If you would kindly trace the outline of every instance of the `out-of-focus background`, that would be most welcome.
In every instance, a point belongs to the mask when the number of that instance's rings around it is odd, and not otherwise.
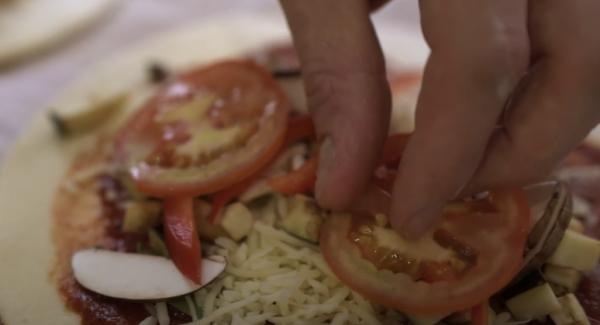
[[[45,108],[46,103],[70,82],[82,74],[96,62],[107,56],[124,49],[129,45],[154,34],[186,23],[216,16],[245,13],[249,15],[256,13],[283,16],[276,0],[119,0],[118,4],[114,6],[90,27],[57,46],[30,59],[0,69],[0,163],[12,143],[36,112]],[[374,25],[389,24],[396,24],[420,34],[417,1],[411,0],[395,0],[373,15]],[[49,1],[47,0],[26,0],[30,1]]]

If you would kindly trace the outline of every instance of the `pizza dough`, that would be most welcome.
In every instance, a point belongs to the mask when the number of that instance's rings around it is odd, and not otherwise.
[[[34,54],[59,43],[70,36],[76,34],[92,23],[112,6],[116,4],[116,0],[0,0],[0,66],[4,66]]]

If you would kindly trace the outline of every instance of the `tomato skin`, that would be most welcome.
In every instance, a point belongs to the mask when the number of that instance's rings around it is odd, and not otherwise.
[[[270,162],[284,144],[290,104],[282,89],[265,69],[250,61],[225,61],[210,66],[191,70],[181,74],[157,90],[156,94],[124,125],[115,140],[115,160],[128,166],[139,190],[153,197],[194,196],[216,192],[237,183],[260,170]],[[215,98],[209,105],[208,112],[198,116],[215,128],[242,125],[250,135],[242,138],[242,145],[227,147],[210,158],[208,163],[196,163],[205,152],[186,151],[185,156],[178,156],[177,149],[188,141],[194,144],[189,133],[200,129],[185,117],[181,117],[175,122],[159,122],[155,117],[187,104],[196,103]],[[150,158],[155,156],[168,165],[149,162]],[[190,159],[194,162],[191,166]]]
[[[196,229],[196,223],[193,212],[193,197],[172,197],[164,200],[164,216],[163,227],[166,245],[168,249],[171,258],[179,270],[188,278],[196,283],[201,283],[201,254],[200,243]]]
[[[342,214],[335,214],[329,217],[321,229],[320,238],[321,251],[327,263],[340,281],[372,301],[404,312],[416,314],[438,314],[449,313],[468,309],[499,291],[517,274],[521,267],[524,248],[530,221],[529,209],[524,193],[520,189],[492,191],[493,197],[497,205],[502,208],[500,222],[488,224],[486,220],[479,220],[478,214],[442,221],[442,225],[472,247],[477,247],[478,253],[476,262],[457,280],[428,283],[421,281],[416,282],[407,274],[397,274],[387,271],[378,271],[371,262],[364,259],[361,255],[359,249],[350,239],[348,235],[352,226],[352,217]]]

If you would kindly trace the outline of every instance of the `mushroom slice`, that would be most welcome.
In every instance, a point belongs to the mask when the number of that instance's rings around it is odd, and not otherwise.
[[[202,284],[197,284],[189,280],[181,273],[170,259],[158,256],[118,252],[99,249],[87,249],[76,252],[73,256],[71,262],[75,278],[82,286],[92,291],[109,297],[132,300],[149,300],[164,299],[184,295],[199,289],[213,280],[224,271],[226,264],[225,259],[211,258],[203,258],[202,269]]]
[[[553,254],[564,235],[572,216],[572,200],[571,195],[563,183],[555,181],[549,181],[528,186],[525,189],[529,202],[534,225],[529,235],[526,246],[524,259],[523,268],[520,274],[516,279],[534,270],[539,269],[548,258]]]

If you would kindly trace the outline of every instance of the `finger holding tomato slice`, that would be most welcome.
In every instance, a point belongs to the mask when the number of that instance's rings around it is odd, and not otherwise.
[[[276,82],[265,69],[250,61],[228,61],[197,69],[180,74],[161,87],[154,96],[126,124],[116,138],[116,160],[127,165],[139,189],[149,195],[159,197],[182,195],[193,196],[215,192],[237,183],[258,171],[271,161],[284,143],[289,109],[288,100]]]

